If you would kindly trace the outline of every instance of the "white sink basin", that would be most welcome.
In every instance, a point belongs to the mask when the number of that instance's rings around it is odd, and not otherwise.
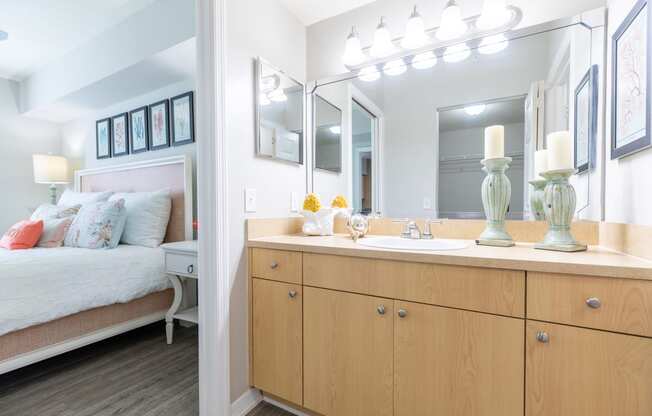
[[[415,250],[436,251],[459,250],[468,247],[469,243],[464,241],[444,239],[420,239],[420,240],[397,237],[366,237],[358,240],[358,244],[369,247],[402,250]]]

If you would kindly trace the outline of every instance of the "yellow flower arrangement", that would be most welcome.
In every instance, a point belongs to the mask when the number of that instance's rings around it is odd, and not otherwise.
[[[304,210],[314,212],[318,212],[321,208],[321,203],[319,198],[316,194],[312,193],[310,193],[305,197],[303,207]]]
[[[332,200],[331,205],[332,208],[348,208],[348,204],[346,199],[343,195],[338,195]]]

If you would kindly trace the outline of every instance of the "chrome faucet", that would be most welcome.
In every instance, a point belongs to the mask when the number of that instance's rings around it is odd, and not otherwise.
[[[406,218],[406,219],[395,220],[393,221],[406,224],[400,234],[400,238],[413,239],[434,239],[433,235],[431,231],[431,224],[436,223],[442,224],[444,220],[437,220],[425,219],[425,225],[423,233],[415,221]]]

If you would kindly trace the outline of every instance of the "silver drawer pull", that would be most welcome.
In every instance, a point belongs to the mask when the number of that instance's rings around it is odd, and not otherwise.
[[[407,311],[404,309],[399,309],[398,314],[399,317],[401,318],[405,318],[407,315]]]
[[[187,273],[189,274],[193,274],[194,272],[194,264],[193,266],[192,264],[187,266]]]
[[[297,296],[297,292],[294,290],[290,290],[288,294],[291,299],[295,298]]]
[[[385,315],[386,311],[384,305],[380,305],[377,307],[377,311],[379,315]]]
[[[276,261],[274,261],[270,264],[270,268],[273,269],[277,269],[279,265]]]
[[[538,333],[537,331],[536,337],[537,341],[541,342],[542,343],[548,343],[550,338],[548,333],[543,331],[539,331]]]
[[[587,306],[594,309],[597,309],[601,307],[601,302],[599,298],[595,297],[591,297],[587,299],[586,300],[585,302]]]

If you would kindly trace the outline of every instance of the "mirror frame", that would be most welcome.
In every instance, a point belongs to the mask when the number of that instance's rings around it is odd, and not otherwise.
[[[313,170],[338,174],[342,174],[343,166],[342,141],[343,129],[343,110],[315,92],[311,94],[312,96],[312,141],[313,153],[312,157],[313,163]],[[317,98],[319,98],[332,107],[339,111],[339,123],[341,130],[338,144],[339,164],[339,169],[330,169],[322,168],[317,166],[317,119]]]
[[[295,165],[304,165],[305,156],[306,124],[306,88],[305,84],[292,77],[285,71],[277,67],[258,55],[254,61],[255,70],[254,71],[254,85],[255,127],[255,156],[266,159],[289,163]],[[259,99],[260,95],[260,83],[263,64],[280,74],[288,78],[300,86],[302,95],[301,102],[302,106],[301,113],[301,119],[302,131],[301,140],[299,144],[299,161],[295,161],[276,157],[273,155],[262,154],[260,150],[261,126],[261,115]]]

